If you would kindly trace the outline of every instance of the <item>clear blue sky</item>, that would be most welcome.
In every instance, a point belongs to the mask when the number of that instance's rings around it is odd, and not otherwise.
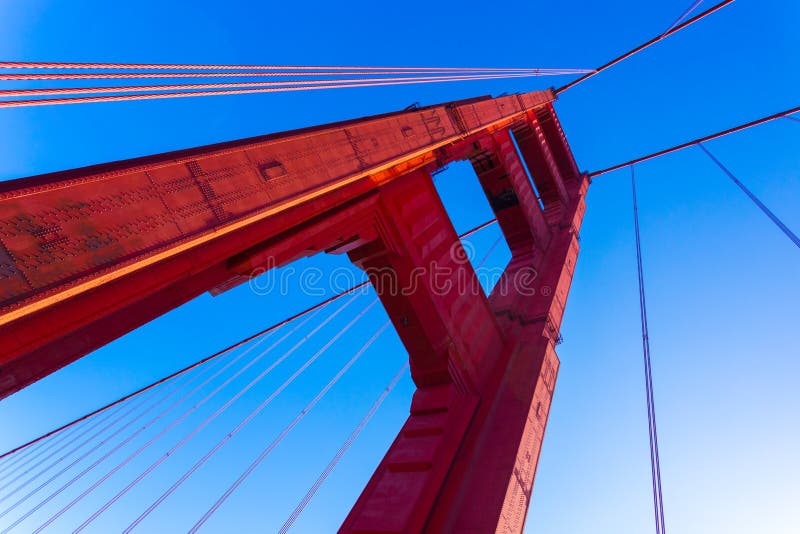
[[[797,533],[800,425],[798,316],[800,253],[696,148],[639,166],[640,205],[667,523],[670,533]],[[592,68],[663,30],[690,4],[689,0],[532,2],[275,3],[236,1],[195,3],[7,0],[0,7],[0,58],[6,60],[128,62],[553,67]],[[580,258],[563,327],[562,366],[537,477],[527,532],[636,534],[653,530],[629,179],[624,171],[598,178],[590,190]],[[556,106],[581,169],[593,170],[799,104],[800,3],[776,0],[738,1],[719,13],[563,95]],[[535,79],[4,110],[0,115],[0,180],[290,129],[469,96],[540,89],[568,79]],[[320,299],[312,296],[264,297],[243,287],[217,298],[205,295],[0,403],[0,449],[4,450],[170,372]],[[274,531],[405,358],[395,335],[389,332],[208,524],[208,531]],[[185,489],[175,494],[140,530],[166,533],[187,528],[384,319],[375,311],[280,398]],[[800,123],[782,120],[707,145],[796,232],[800,231]],[[407,376],[297,523],[295,532],[331,532],[340,522],[404,418],[413,386]],[[302,362],[301,356],[248,397],[185,454],[124,499],[93,525],[99,533],[123,528],[175,476]],[[465,230],[490,216],[470,167],[457,164],[436,179],[458,230]],[[71,528],[103,501],[96,495],[87,506],[74,510],[56,532]],[[328,269],[345,265],[343,258],[317,257],[303,264]],[[498,235],[493,228],[474,240],[480,258]],[[353,315],[345,313],[327,329],[334,333]],[[501,265],[508,253],[499,248],[489,262]],[[109,496],[125,483],[124,477],[100,494]],[[370,299],[366,295],[348,309],[356,310]],[[305,356],[323,343],[305,345]]]

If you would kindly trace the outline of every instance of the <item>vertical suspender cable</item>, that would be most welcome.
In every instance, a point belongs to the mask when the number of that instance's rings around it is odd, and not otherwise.
[[[188,532],[194,534],[218,509],[284,438],[305,414],[309,410],[316,404],[335,382],[335,380],[323,388],[319,393],[294,421],[287,426],[259,455],[214,503]],[[268,398],[248,416],[248,420],[257,413],[278,393],[289,384],[317,358],[327,346],[316,354],[281,385],[279,389]],[[358,358],[369,347],[388,324],[387,323],[368,341],[356,355]],[[357,322],[366,311],[379,301],[375,299],[363,312],[348,324],[348,328]],[[332,338],[330,343],[336,340],[346,330],[342,330]]]
[[[5,529],[1,534],[5,534],[60,494],[115,453],[187,400],[261,344],[271,337],[276,330],[272,330],[248,339],[255,342],[225,363],[210,376],[175,401],[106,452],[37,504]],[[169,398],[173,393],[177,393],[213,369],[213,363],[223,362],[225,360],[216,358],[200,360],[210,365],[192,366],[188,370],[199,369],[199,372],[194,374],[177,389],[168,395]],[[218,354],[220,358],[231,353],[234,348],[229,348]],[[167,382],[162,380],[157,383],[161,386]],[[262,357],[263,353],[255,357],[256,361]],[[242,344],[235,344],[236,349]],[[184,376],[185,373],[177,376]],[[170,375],[174,378],[177,375]],[[268,352],[270,348],[263,352]],[[153,389],[148,387],[147,390]]]
[[[0,491],[4,490],[12,484],[32,471],[80,439],[105,422],[111,419],[110,423],[99,431],[93,434],[79,445],[57,459],[43,470],[45,471],[60,462],[67,456],[81,447],[107,428],[115,424],[129,412],[123,412],[124,405],[119,405],[116,409],[96,421],[91,422],[83,426],[80,432],[78,432],[63,444],[29,467],[0,486]],[[17,488],[18,489],[30,482],[31,478],[27,481]],[[39,476],[40,472],[32,478]]]
[[[364,417],[358,424],[304,496],[279,530],[279,534],[284,534],[288,531],[333,470],[338,464],[344,455],[358,436],[375,414],[391,391],[393,390],[397,383],[407,370],[410,364],[407,361],[392,379],[373,404]]]
[[[4,459],[8,459],[0,475],[0,479],[3,479],[20,468],[20,462],[25,461],[31,461],[33,458],[41,456],[45,451],[50,449],[63,440],[69,435],[78,431],[77,424],[63,430],[65,431],[49,434],[46,438],[36,441],[37,446],[20,449],[3,456]]]
[[[665,32],[666,34],[672,30],[680,24],[701,4],[702,4],[703,0],[694,0],[693,2],[679,17]]]
[[[0,513],[0,518],[4,517],[11,511],[37,493],[43,488],[71,469],[81,461],[104,445],[127,428],[146,415],[168,399],[189,383],[185,380],[182,385],[180,382],[173,382],[174,388],[155,402],[142,411],[130,420],[77,457],[46,480],[30,491]]]
[[[750,199],[771,221],[800,249],[800,238],[795,234],[768,208],[725,166],[701,143],[696,143],[705,153]]]
[[[117,417],[78,444],[62,454],[52,462],[34,474],[30,475],[27,479],[12,490],[4,492],[0,500],[2,502],[10,498],[29,484],[68,458],[108,430],[112,428],[126,417],[134,412],[146,403],[149,397],[144,397],[133,402],[131,406]],[[10,482],[0,490],[5,488],[11,484]]]
[[[253,359],[205,396],[154,436],[119,463],[75,498],[62,508],[36,529],[33,533],[38,534],[58,518],[93,491],[164,435],[198,409],[244,372],[258,361],[280,343],[311,319],[316,314],[312,314]],[[298,342],[290,351],[295,349],[313,335],[321,327],[318,326]],[[271,370],[288,355],[284,354],[281,358],[272,364],[268,369]],[[353,301],[351,299],[331,315],[334,315],[342,310]],[[205,382],[192,391],[191,393],[204,386]]]
[[[664,516],[659,452],[653,386],[648,324],[645,293],[638,210],[634,167],[631,164],[631,175],[634,223],[640,309],[643,354],[647,403],[649,440],[650,449],[651,469],[656,534],[666,534]]]
[[[357,299],[357,294],[327,317],[308,334],[294,345],[291,349],[279,358],[242,388],[211,415],[205,419],[165,453],[152,463],[142,472],[92,514],[72,532],[75,534],[83,530],[101,514],[157,467],[198,433],[203,428],[221,414],[285,360],[312,336],[320,330],[341,312]],[[201,404],[199,403],[186,414],[194,412],[192,411]]]
[[[363,316],[377,301],[374,301],[342,329],[316,354],[258,406],[253,410],[228,433],[221,439],[143,512],[124,530],[122,534],[128,534],[198,469],[203,465],[233,437],[251,421],[284,389],[353,325],[360,320]],[[288,434],[326,394],[375,341],[390,324],[387,320],[362,347],[318,393],[295,418],[292,422],[288,424],[268,449],[269,451]]]

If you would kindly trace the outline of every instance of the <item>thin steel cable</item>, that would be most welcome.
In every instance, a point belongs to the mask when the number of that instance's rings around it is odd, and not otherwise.
[[[648,428],[650,449],[651,469],[656,534],[666,534],[664,515],[658,439],[652,377],[652,365],[650,349],[648,320],[647,315],[640,232],[634,167],[631,165],[631,176],[637,269],[640,307],[640,315],[642,334],[642,342],[648,417]]]
[[[290,384],[309,366],[366,314],[368,310],[376,304],[378,300],[374,300],[330,340],[297,371],[240,422],[177,480],[130,524],[126,528],[123,532],[125,534],[129,533],[192,475],[198,469],[203,465],[231,439],[269,405],[274,398]],[[283,431],[276,441],[280,440],[294,428],[302,419],[364,353],[391,323],[387,321],[382,326],[321,390]]]
[[[676,20],[666,31],[666,33],[672,30],[681,23],[701,4],[702,4],[703,0],[695,0]]]
[[[2,457],[9,460],[4,467],[0,480],[8,474],[22,461],[26,459],[30,460],[35,455],[41,455],[45,449],[51,448],[64,439],[70,434],[77,431],[77,427],[73,426],[66,432],[58,436],[51,434],[47,436],[53,438],[49,440],[42,439],[36,442],[37,447],[31,447],[23,450],[19,450],[16,454],[9,454]]]
[[[401,74],[405,75],[422,74],[430,75],[435,74],[453,74],[461,71],[382,71],[357,70],[353,71],[320,72],[306,71],[290,72],[286,71],[274,72],[259,71],[255,72],[138,72],[59,73],[6,73],[0,72],[0,80],[9,81],[50,80],[144,79],[195,78],[274,77],[318,77],[371,75],[369,76]],[[575,74],[583,74],[593,71],[589,69],[554,69],[542,68],[529,70],[532,75],[539,76],[553,76]],[[462,71],[466,73],[490,73],[493,71]],[[517,71],[508,71],[512,73]]]
[[[120,404],[114,411],[107,414],[103,417],[86,425],[69,440],[36,462],[31,465],[26,469],[9,480],[0,487],[0,491],[4,490],[12,484],[35,469],[54,456],[60,453],[66,448],[76,441],[83,438],[87,434],[99,426],[120,413],[125,406]],[[119,419],[115,419],[117,422]]]
[[[188,532],[194,534],[219,508],[227,499],[285,437],[304,416],[327,392],[343,373],[343,371],[333,382],[326,385],[305,409],[274,439],[229,487],[206,512]],[[324,351],[320,350],[279,387],[275,392],[250,414],[252,419],[276,394],[286,387],[321,355]],[[369,344],[364,346],[357,355],[359,356],[377,339],[377,335],[370,340]],[[344,329],[331,339],[328,346],[337,340],[344,333]],[[375,298],[361,315],[379,301]],[[347,327],[348,329],[362,317],[358,316]],[[388,323],[380,331],[381,333]]]
[[[237,378],[245,371],[256,363],[276,346],[309,321],[315,314],[307,317],[264,351],[254,358],[248,361],[246,365],[239,369],[230,377],[205,396],[154,436],[119,463],[65,506],[58,511],[34,531],[36,533],[40,532],[73,506],[84,498],[159,439],[185,419]],[[318,330],[315,329],[300,341],[306,340]],[[270,369],[274,368],[276,364],[271,364]],[[195,389],[201,388],[204,384]]]
[[[432,80],[381,82],[377,82],[353,84],[332,84],[313,86],[273,88],[237,89],[210,91],[178,92],[151,94],[109,95],[86,97],[48,98],[44,99],[4,101],[0,102],[0,108],[37,106],[46,105],[56,105],[143,100],[166,98],[176,98],[214,96],[305,91],[332,89],[370,87],[419,84],[430,83],[444,83],[493,79],[519,78],[533,76],[528,74],[514,74],[510,75],[483,75],[470,78],[462,78],[442,80]]]
[[[53,88],[0,90],[0,98],[84,94],[133,93],[163,91],[191,91],[207,89],[216,89],[258,87],[286,87],[340,84],[344,85],[377,82],[402,81],[403,83],[422,80],[437,81],[450,81],[484,79],[482,76],[464,75],[462,76],[434,76],[416,77],[348,78],[317,80],[293,80],[262,82],[240,82],[218,83],[188,84],[174,84],[121,86]],[[513,74],[509,77],[522,77],[517,74]],[[486,75],[493,78],[497,75]]]
[[[149,397],[144,396],[138,402],[132,402],[126,411],[120,413],[118,417],[114,419],[74,447],[60,455],[57,459],[36,473],[32,475],[25,481],[12,490],[3,493],[0,502],[1,503],[9,499],[28,485],[58,465],[108,430],[112,428],[138,409],[146,404]],[[1,489],[7,488],[10,484],[8,484]]]
[[[111,456],[172,411],[217,377],[255,349],[272,336],[273,331],[266,334],[258,339],[246,349],[233,358],[200,384],[174,402],[104,454],[45,498],[10,525],[2,534],[5,534],[68,488],[74,483],[93,470]],[[224,358],[220,358],[207,366],[199,367],[199,372],[190,376],[178,390],[182,389],[200,378],[206,373],[215,368],[213,364],[224,362]]]
[[[4,480],[9,476],[19,470],[22,466],[18,461],[27,458],[24,463],[29,463],[57,445],[73,436],[81,430],[79,429],[87,425],[80,425],[76,424],[68,428],[62,428],[44,435],[44,436],[33,441],[30,443],[40,443],[43,445],[25,455],[20,457],[20,459],[13,464],[16,466],[8,470],[0,477],[0,481]],[[3,456],[7,457],[15,453],[23,452],[23,448],[17,448]],[[77,422],[84,422],[87,419],[83,419]]]
[[[69,464],[40,484],[0,513],[0,518],[5,516],[14,509],[47,486],[91,454],[100,448],[155,408],[167,400],[173,395],[188,385],[192,381],[188,379],[182,382],[178,381],[168,385],[176,386],[171,390],[167,390],[167,394],[163,396],[145,410],[132,419],[76,458]],[[17,523],[16,523],[8,528],[13,528]],[[162,388],[159,388],[156,393],[160,392]],[[28,516],[24,516],[19,522]],[[202,370],[205,372],[208,368]]]
[[[643,44],[629,51],[573,81],[555,90],[557,96],[566,91],[625,60],[647,48],[659,42],[706,17],[732,3],[735,0],[724,0],[724,1],[701,13]]]
[[[1,468],[0,466],[0,478],[2,478],[9,469],[16,465],[25,458],[30,456],[45,447],[53,446],[53,441],[60,439],[54,437],[53,440],[45,441],[44,440],[37,442],[37,446],[29,448],[23,451],[22,450],[17,454],[7,455],[2,457],[3,463]],[[71,431],[75,431],[74,427]]]
[[[0,62],[0,69],[89,69],[96,70],[100,69],[115,70],[163,70],[167,69],[181,70],[267,70],[284,71],[288,70],[305,71],[337,71],[348,70],[371,71],[379,70],[396,72],[413,71],[457,71],[526,72],[540,70],[535,68],[502,68],[494,67],[490,68],[476,67],[404,67],[382,66],[299,66],[277,65],[231,65],[209,64],[143,64],[121,63],[79,63],[57,62]]]
[[[483,266],[489,258],[504,237],[502,233],[493,243],[487,251],[479,263],[478,262],[477,269]]]
[[[167,458],[192,438],[195,434],[228,408],[259,382],[334,318],[356,300],[358,296],[354,296],[327,317],[308,334],[294,345],[291,349],[275,361],[228,400],[210,416],[183,438],[166,453],[154,462],[133,480],[106,502],[73,531],[73,534],[80,532],[128,491],[163,462]],[[204,403],[205,399],[194,406],[166,429],[170,429]],[[208,398],[227,384],[224,384],[207,397]],[[159,437],[164,434],[163,430]]]
[[[387,385],[362,419],[345,441],[313,484],[284,523],[280,529],[278,534],[284,534],[288,531],[333,470],[336,467],[355,440],[373,417],[384,401],[405,373],[409,367],[409,363],[406,362]]]
[[[166,389],[166,394],[119,428],[76,458],[69,464],[36,487],[0,513],[0,518],[5,517],[9,512],[46,487],[56,479],[103,446],[150,412],[187,387],[193,382],[203,376],[203,374],[213,369],[213,365],[201,368],[200,372],[193,375],[185,375],[183,381],[178,380],[164,385]],[[146,429],[148,425],[144,425],[121,444],[109,451],[96,462],[101,463],[103,458],[112,454],[120,447],[134,438],[142,431]],[[91,466],[74,478],[76,479],[91,470]],[[162,388],[156,389],[153,398],[160,392]],[[171,389],[167,389],[170,385],[175,386]]]
[[[787,115],[783,117],[785,118],[795,122],[800,122],[800,118],[795,117],[793,116]]]
[[[800,238],[789,229],[783,221],[779,218],[754,194],[723,164],[701,143],[697,143],[697,146],[702,149],[705,153],[750,199],[799,249],[800,247]]]
[[[8,457],[41,442],[54,435],[75,426],[93,416],[106,411],[133,397],[140,395],[159,385],[182,375],[206,363],[222,356],[261,336],[318,310],[330,303],[334,302],[367,286],[371,282],[367,280],[356,285],[349,289],[334,295],[320,302],[242,340],[148,385],[118,399],[45,434],[0,455],[0,459]],[[496,223],[497,219],[491,219],[459,235],[459,239],[464,239]]]
[[[589,173],[591,178],[604,174],[668,154],[692,146],[708,141],[719,138],[784,117],[800,112],[800,106],[780,112],[712,134],[690,141],[644,156],[600,170]]]

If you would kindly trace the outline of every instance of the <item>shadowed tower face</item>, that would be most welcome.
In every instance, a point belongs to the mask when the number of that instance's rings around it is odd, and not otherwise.
[[[555,348],[578,250],[578,235],[589,180],[578,171],[552,106],[552,90],[495,98],[478,98],[297,131],[0,183],[0,397],[12,393],[203,292],[217,294],[249,279],[253,274],[317,252],[342,253],[367,272],[407,350],[416,389],[408,419],[341,528],[341,532],[522,532],[558,368]],[[485,295],[432,183],[430,173],[454,160],[470,160],[513,255],[491,295]]]

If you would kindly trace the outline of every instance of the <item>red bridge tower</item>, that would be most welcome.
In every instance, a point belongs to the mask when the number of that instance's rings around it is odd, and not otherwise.
[[[278,266],[317,252],[344,253],[370,274],[381,299],[408,352],[416,390],[408,419],[342,526],[341,533],[477,533],[522,531],[559,364],[555,348],[579,247],[577,242],[589,179],[579,172],[552,106],[552,90],[494,98],[485,97],[6,182],[0,185],[0,394],[6,396],[207,290],[217,294],[246,280],[263,266]],[[513,255],[492,295],[483,294],[471,264],[461,259],[460,241],[433,186],[430,173],[452,161],[470,159]],[[390,272],[397,283],[389,289],[376,274]],[[414,284],[414,292],[396,290]]]

